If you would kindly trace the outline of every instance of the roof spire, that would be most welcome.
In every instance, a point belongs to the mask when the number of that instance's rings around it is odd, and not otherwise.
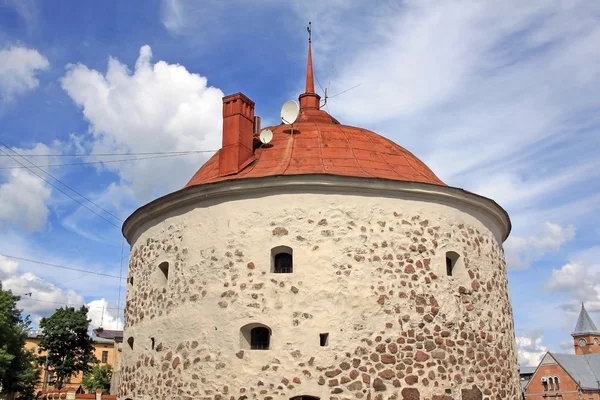
[[[571,336],[576,336],[584,334],[591,334],[600,335],[600,333],[589,315],[586,310],[583,303],[582,304],[581,311],[574,330]]]
[[[312,30],[310,21],[307,27],[307,31],[309,36],[308,47],[307,67],[306,78],[306,83],[305,92],[299,96],[300,106],[301,111],[309,109],[313,109],[320,110],[320,96],[315,92],[314,83],[314,77],[312,61],[312,52],[311,48],[312,36]]]
[[[312,42],[311,38],[312,34],[311,23],[310,21],[307,29],[309,37],[308,40],[308,54],[307,65],[306,86],[305,93],[315,93],[314,88],[314,81],[312,61],[311,42]]]

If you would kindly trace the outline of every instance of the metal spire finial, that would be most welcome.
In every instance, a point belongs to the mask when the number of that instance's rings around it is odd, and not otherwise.
[[[311,27],[311,23],[309,20],[309,23],[307,27],[307,31],[309,36],[309,40],[308,38],[309,43],[311,43],[312,30]]]

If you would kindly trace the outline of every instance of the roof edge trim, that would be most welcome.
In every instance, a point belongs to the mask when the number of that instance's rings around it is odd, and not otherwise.
[[[136,228],[160,214],[196,201],[262,191],[273,188],[281,189],[304,188],[354,189],[369,193],[378,193],[415,195],[457,202],[479,211],[490,217],[501,229],[502,235],[502,242],[506,240],[511,230],[511,221],[506,211],[494,201],[486,197],[458,188],[433,184],[391,180],[392,179],[351,177],[323,174],[305,174],[301,175],[274,176],[240,179],[197,185],[189,186],[156,199],[133,212],[124,222],[122,228],[122,233],[130,244]]]

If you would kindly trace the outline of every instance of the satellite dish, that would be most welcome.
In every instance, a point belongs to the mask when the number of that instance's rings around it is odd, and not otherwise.
[[[273,137],[273,133],[271,130],[267,129],[266,129],[262,131],[261,132],[259,136],[260,140],[263,144],[267,144],[270,143]]]
[[[283,123],[289,125],[294,123],[298,117],[300,108],[297,102],[293,100],[288,100],[290,101],[285,102],[281,110],[281,119]]]

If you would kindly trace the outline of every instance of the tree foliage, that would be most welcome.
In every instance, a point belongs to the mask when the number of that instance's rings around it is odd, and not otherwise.
[[[2,284],[0,281],[0,394],[16,393],[18,399],[29,399],[33,398],[35,387],[39,380],[40,370],[37,364],[37,358],[32,352],[25,349],[25,343],[30,325],[29,317],[22,317],[21,313],[16,304],[20,297],[12,294],[10,290],[6,291],[2,289]]]
[[[96,365],[88,372],[84,375],[82,383],[86,390],[90,393],[94,393],[98,388],[102,389],[103,394],[107,394],[109,393],[112,375],[112,367],[107,364],[105,365]]]
[[[98,361],[94,355],[93,341],[88,332],[90,320],[87,319],[88,308],[83,306],[78,310],[72,307],[58,308],[53,315],[46,318],[42,318],[39,325],[42,330],[40,337],[39,352],[46,351],[47,365],[55,374],[55,383],[57,388],[61,388],[66,379],[79,372],[88,372]]]

